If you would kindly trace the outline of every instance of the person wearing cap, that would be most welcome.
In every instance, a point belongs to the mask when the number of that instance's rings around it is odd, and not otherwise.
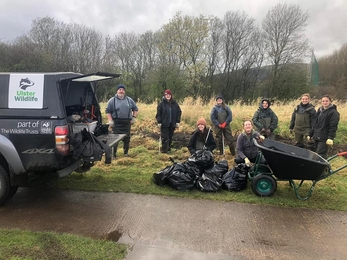
[[[197,150],[201,150],[205,149],[210,151],[212,152],[216,147],[216,143],[212,133],[211,129],[207,127],[207,123],[205,119],[204,118],[200,118],[197,122],[197,130],[193,132],[188,144],[188,149],[191,154],[194,154]]]
[[[271,104],[270,100],[266,98],[262,98],[259,107],[255,112],[253,116],[252,121],[257,131],[262,135],[269,139],[274,139],[274,131],[278,126],[278,118],[274,111],[270,108]]]
[[[232,112],[230,108],[224,103],[224,98],[220,95],[216,95],[216,105],[212,109],[210,114],[210,118],[213,124],[216,136],[217,143],[220,153],[224,155],[224,145],[223,136],[226,143],[230,150],[231,155],[235,156],[235,148],[231,129],[230,124],[232,121]]]
[[[116,95],[109,100],[106,109],[106,115],[108,119],[108,123],[111,128],[112,126],[112,132],[115,134],[126,134],[126,136],[123,140],[123,145],[124,155],[128,157],[128,153],[130,145],[130,137],[131,125],[135,123],[138,112],[138,108],[136,104],[132,98],[126,96],[125,91],[125,86],[121,84],[117,86],[117,91]],[[114,148],[114,157],[116,157],[117,150],[118,144]]]
[[[175,129],[179,128],[179,124],[181,119],[181,115],[182,113],[180,107],[177,102],[173,99],[172,92],[168,89],[164,91],[164,95],[161,102],[158,104],[157,109],[156,118],[158,125],[160,128],[161,140],[162,144],[161,151],[163,153],[168,153],[171,149],[172,141]]]
[[[265,137],[261,135],[253,129],[253,125],[251,120],[245,120],[243,123],[243,130],[241,134],[237,137],[236,152],[236,156],[235,160],[234,160],[236,164],[245,163],[245,164],[250,165],[250,163],[255,163],[258,155],[258,151],[259,151],[258,147],[255,145],[254,140],[258,140],[256,141],[261,142],[265,139]],[[260,160],[261,165],[266,163],[266,162],[264,157],[262,156]]]

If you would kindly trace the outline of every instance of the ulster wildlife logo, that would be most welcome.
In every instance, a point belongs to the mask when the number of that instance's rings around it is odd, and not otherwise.
[[[20,81],[19,86],[21,89],[26,90],[26,88],[33,86],[35,83],[30,80],[31,79],[25,78],[23,80],[23,77]]]

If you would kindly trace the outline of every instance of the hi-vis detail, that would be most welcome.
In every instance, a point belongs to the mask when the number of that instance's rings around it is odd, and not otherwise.
[[[42,74],[11,74],[10,77],[8,103],[9,101],[8,108],[25,108],[42,109],[43,105],[44,75]]]

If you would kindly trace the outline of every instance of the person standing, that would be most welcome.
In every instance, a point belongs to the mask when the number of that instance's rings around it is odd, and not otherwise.
[[[290,127],[289,128],[291,133],[293,133],[296,141],[296,146],[303,148],[305,148],[304,141],[304,136],[308,136],[313,133],[315,121],[316,121],[316,111],[314,107],[310,102],[310,96],[307,92],[301,96],[301,102],[294,110],[291,117]]]
[[[327,158],[328,146],[333,146],[333,141],[335,137],[337,132],[340,115],[337,109],[336,105],[332,104],[332,101],[329,95],[324,95],[321,100],[322,106],[317,109],[317,117],[314,129],[313,136],[312,133],[307,137],[308,140],[313,139],[315,143],[315,149],[316,153],[326,159]]]
[[[117,91],[116,95],[109,100],[106,109],[106,115],[109,121],[108,123],[111,128],[112,126],[112,132],[115,134],[126,134],[126,136],[123,140],[123,145],[124,155],[128,157],[128,153],[130,145],[130,137],[131,125],[136,122],[136,117],[138,113],[138,108],[136,104],[132,98],[126,96],[125,91],[125,86],[121,84],[117,86]],[[116,157],[117,150],[118,144],[114,148],[114,156]]]
[[[236,151],[236,155],[235,162],[237,164],[244,163],[248,165],[252,162],[253,163],[255,163],[258,155],[259,150],[257,146],[255,145],[254,140],[258,140],[256,141],[261,142],[265,139],[265,137],[261,135],[253,129],[253,125],[251,120],[245,120],[243,123],[243,130],[241,134],[237,137]],[[264,157],[262,156],[261,160],[260,158],[260,163],[265,164],[266,162]]]
[[[207,128],[207,123],[205,119],[204,118],[200,118],[197,122],[197,129],[192,135],[189,141],[188,145],[188,149],[191,154],[194,154],[197,150],[201,150],[205,149],[210,151],[212,152],[216,147],[216,143],[211,130],[210,128]]]
[[[224,141],[228,146],[230,150],[231,155],[235,156],[235,147],[233,141],[232,133],[230,125],[232,121],[232,112],[230,108],[224,103],[224,98],[220,95],[216,95],[216,104],[212,109],[210,114],[210,118],[213,124],[215,131],[216,135],[217,145],[221,155],[224,154]]]
[[[168,88],[164,93],[162,100],[158,105],[157,108],[156,118],[158,125],[160,128],[161,139],[162,145],[161,152],[166,153],[171,150],[172,140],[174,134],[175,128],[179,128],[179,124],[181,119],[181,115],[182,113],[180,107],[177,102],[173,98],[172,93]]]
[[[262,98],[259,107],[253,116],[252,121],[256,129],[259,133],[267,138],[272,139],[275,137],[273,131],[277,128],[278,124],[278,118],[274,111],[270,108],[271,104],[270,100],[266,98]]]

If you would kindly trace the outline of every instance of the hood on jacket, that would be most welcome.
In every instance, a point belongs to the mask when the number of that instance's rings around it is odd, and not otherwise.
[[[322,105],[319,109],[321,112],[326,110],[333,109],[337,110],[337,106],[334,104],[330,104],[328,108],[325,109],[324,110]]]
[[[268,108],[270,108],[271,104],[270,100],[267,98],[262,98],[259,105],[260,108],[263,109],[262,105],[263,101],[267,101],[268,103]]]

